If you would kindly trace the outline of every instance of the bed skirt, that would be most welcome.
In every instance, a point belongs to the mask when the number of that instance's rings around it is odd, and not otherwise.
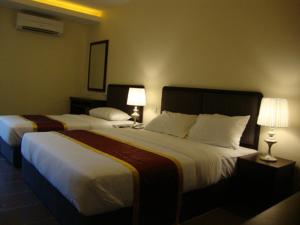
[[[12,164],[17,168],[20,168],[21,166],[21,161],[22,163],[21,156],[21,152],[20,147],[13,147],[9,145],[0,137],[0,144],[1,154]]]
[[[25,180],[38,197],[46,206],[58,221],[62,225],[118,225],[132,225],[132,207],[125,208],[108,213],[91,216],[85,216],[78,211],[60,192],[39,173],[33,165],[23,158],[22,163],[22,175]],[[229,178],[224,180],[223,180],[216,184],[203,189],[189,192],[184,194],[182,200],[182,206],[180,218],[180,221],[185,221],[193,217],[201,214],[220,205],[230,196],[233,185],[233,178]]]

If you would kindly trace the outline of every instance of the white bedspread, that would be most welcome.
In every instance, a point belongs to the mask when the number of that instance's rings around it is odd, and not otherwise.
[[[0,116],[0,135],[5,142],[11,146],[15,147],[20,146],[23,135],[28,132],[33,132],[32,122],[23,118],[19,116],[13,115],[9,115],[5,116]],[[115,124],[133,123],[130,121],[109,121],[102,119],[86,115],[79,115],[65,114],[63,115],[49,115],[50,118],[54,119],[66,124],[68,130],[81,129],[91,130],[92,129],[98,129],[104,127],[109,127]]]
[[[26,160],[33,164],[42,175],[53,185],[82,213],[86,215],[91,215],[98,214],[118,209],[124,207],[131,206],[133,197],[133,181],[132,175],[128,168],[112,159],[105,156],[86,149],[80,145],[54,132],[47,132],[45,133],[29,133],[25,134],[22,142],[22,153]],[[180,162],[183,170],[183,188],[185,192],[206,186],[217,182],[222,178],[230,176],[233,172],[237,157],[243,155],[252,153],[257,151],[244,148],[236,150],[227,149],[194,142],[187,140],[149,131],[128,129],[107,128],[97,132],[108,135],[139,145],[175,158]]]

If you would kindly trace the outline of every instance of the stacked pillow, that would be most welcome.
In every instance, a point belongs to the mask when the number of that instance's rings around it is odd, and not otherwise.
[[[109,107],[99,107],[97,108],[96,108],[89,110],[89,115],[99,118],[104,119],[110,121],[125,121],[130,119],[131,117],[126,113],[118,109]]]
[[[228,116],[217,114],[207,115],[209,114],[200,114],[198,117],[196,122],[190,130],[187,138],[190,140],[197,141],[204,143],[223,147],[228,148],[238,149],[240,144],[240,140],[243,133],[249,120],[250,116]]]
[[[145,126],[145,130],[147,130],[162,133],[171,135],[182,138],[186,137],[190,128],[195,123],[197,116],[198,115],[192,115],[163,111],[163,113],[155,118],[148,124]]]
[[[229,116],[217,114],[199,114],[198,116],[164,111],[163,113],[152,120],[145,128],[147,130],[166,134],[171,135],[182,138],[186,138],[193,141],[214,145],[223,147],[227,148],[238,149],[240,144],[240,140],[243,133],[250,118],[250,116]]]
[[[145,130],[171,135],[176,137],[185,138],[194,141],[234,149],[238,149],[240,144],[240,140],[243,133],[250,118],[250,116],[229,116],[217,114],[205,114],[193,115],[163,111],[163,113],[158,116],[145,126]],[[129,120],[131,117],[126,113],[118,109],[109,107],[98,107],[100,108],[95,108],[89,111],[89,115],[111,121],[122,121]]]

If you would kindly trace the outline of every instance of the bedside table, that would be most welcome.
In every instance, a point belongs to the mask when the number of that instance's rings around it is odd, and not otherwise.
[[[243,197],[249,197],[249,199],[261,205],[269,206],[289,196],[292,192],[293,179],[295,166],[295,161],[288,160],[276,157],[279,159],[275,162],[267,162],[259,159],[259,154],[253,154],[245,156],[238,158],[237,171],[237,175],[239,188]]]
[[[73,114],[88,114],[88,111],[93,108],[106,106],[106,100],[101,100],[85,98],[77,97],[70,97],[70,113]]]

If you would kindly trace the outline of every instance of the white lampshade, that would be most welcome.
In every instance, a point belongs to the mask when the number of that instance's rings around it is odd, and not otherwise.
[[[145,106],[146,103],[145,90],[144,88],[129,88],[129,91],[127,101],[127,105],[138,106]]]
[[[263,98],[261,103],[259,115],[258,119],[257,124],[264,126],[274,127],[288,127],[288,102],[286,99],[278,98]]]

